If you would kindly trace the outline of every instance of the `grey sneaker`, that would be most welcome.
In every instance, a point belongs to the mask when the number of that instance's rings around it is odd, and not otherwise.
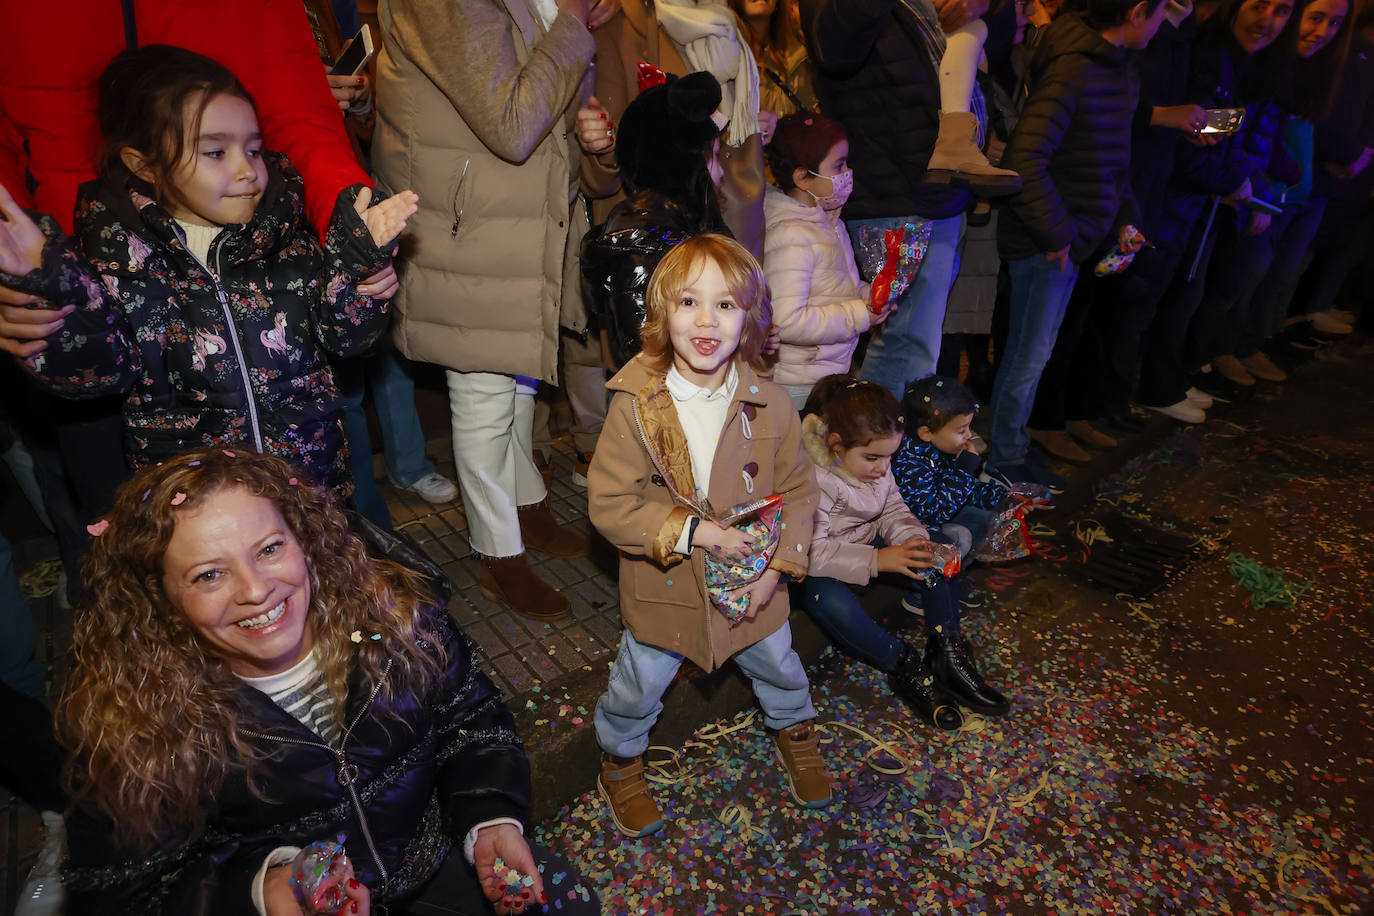
[[[394,485],[399,489],[415,493],[427,502],[437,505],[454,501],[458,495],[458,489],[455,483],[439,473],[435,472],[426,475],[409,485],[403,485],[393,481]]]

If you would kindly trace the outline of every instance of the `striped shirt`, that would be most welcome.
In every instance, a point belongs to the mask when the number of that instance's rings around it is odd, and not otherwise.
[[[312,652],[295,665],[282,673],[263,677],[240,677],[244,682],[266,694],[273,702],[317,735],[332,747],[337,747],[343,733],[343,723],[333,710],[333,703],[322,672],[318,668]]]

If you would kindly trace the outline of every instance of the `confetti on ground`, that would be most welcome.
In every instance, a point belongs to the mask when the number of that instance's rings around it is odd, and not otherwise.
[[[668,824],[663,834],[638,841],[621,838],[592,790],[537,827],[536,839],[575,860],[610,914],[1113,914],[1354,914],[1374,912],[1374,686],[1368,651],[1374,625],[1366,584],[1374,545],[1374,419],[1363,368],[1351,365],[1304,398],[1255,399],[1224,418],[1179,431],[1099,484],[1096,497],[1131,517],[1178,520],[1198,530],[1225,531],[1227,542],[1146,602],[1126,601],[1067,577],[1064,555],[977,573],[993,600],[964,623],[987,677],[1015,699],[1010,715],[950,734],[927,729],[902,708],[878,673],[829,649],[811,672],[826,758],[836,780],[836,802],[811,812],[792,805],[763,725],[748,715],[709,726],[680,748],[653,751],[654,791]],[[1227,551],[1281,578],[1285,602],[1265,602],[1234,580]],[[1074,525],[1055,511],[1044,524],[1091,541],[1098,529]],[[1312,411],[1315,400],[1341,409]]]

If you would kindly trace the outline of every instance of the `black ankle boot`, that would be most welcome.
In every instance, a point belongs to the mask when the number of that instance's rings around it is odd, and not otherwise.
[[[999,691],[987,684],[977,671],[966,643],[952,625],[933,628],[929,633],[924,659],[937,684],[955,698],[960,704],[985,715],[1000,716],[1009,711],[1009,702]]]
[[[941,730],[953,730],[960,726],[962,718],[955,705],[955,701],[939,688],[930,670],[915,647],[903,641],[897,668],[889,676],[889,682],[894,692],[922,721]]]

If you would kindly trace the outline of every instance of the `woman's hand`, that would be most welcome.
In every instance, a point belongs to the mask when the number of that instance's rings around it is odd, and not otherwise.
[[[751,539],[741,530],[731,527],[724,527],[711,520],[702,518],[699,523],[693,538],[693,546],[698,546],[720,558],[730,560],[743,560],[747,555]]]
[[[348,112],[351,108],[364,106],[371,96],[371,86],[369,77],[365,74],[353,75],[339,75],[327,74],[331,93],[342,112]]]
[[[389,263],[386,267],[364,279],[357,287],[357,291],[360,296],[375,299],[391,299],[399,289],[399,281],[394,266]]]
[[[774,111],[760,110],[758,118],[759,133],[761,134],[762,145],[767,146],[771,141],[776,129],[779,119],[779,115]]]
[[[615,148],[614,127],[608,113],[596,97],[591,95],[586,107],[579,109],[576,118],[576,134],[579,144],[586,153],[592,155],[600,155],[612,152]]]
[[[21,303],[40,301],[35,297],[0,285],[0,302],[13,302],[17,304],[0,306],[0,349],[22,359],[38,354],[49,347],[45,338],[61,330],[65,323],[65,317],[76,309],[76,305],[67,305],[60,309],[27,307]]]
[[[0,185],[0,216],[4,217],[0,225],[0,269],[12,275],[21,277],[40,267],[45,238],[40,228],[16,202],[6,188]]]
[[[351,903],[340,911],[340,916],[370,916],[370,889],[354,878],[349,878],[344,884],[344,891]]]
[[[418,196],[411,190],[402,191],[371,205],[372,192],[370,188],[362,187],[354,204],[355,210],[363,219],[377,247],[383,248],[391,244],[405,227],[407,219],[418,210]]]
[[[779,350],[781,343],[780,328],[775,325],[770,325],[767,336],[760,346],[760,356],[770,356],[774,354]]]
[[[498,914],[520,913],[526,908],[547,900],[542,879],[527,842],[519,829],[512,824],[502,823],[481,828],[476,835],[473,852],[474,864],[483,892]],[[495,861],[499,857],[506,867],[516,869],[522,874],[533,878],[533,885],[521,888],[506,888],[503,877],[495,872]]]
[[[741,587],[738,591],[749,596],[745,614],[740,620],[733,622],[731,626],[736,626],[745,621],[753,620],[762,608],[766,607],[778,586],[781,575],[779,571],[770,568],[764,570],[760,577],[747,585]]]
[[[936,561],[929,541],[913,540],[899,545],[892,545],[878,549],[878,572],[898,573],[912,579],[919,578],[921,570],[932,568]]]

